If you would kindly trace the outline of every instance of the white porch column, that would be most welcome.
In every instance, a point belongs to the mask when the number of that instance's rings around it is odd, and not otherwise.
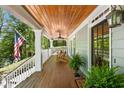
[[[69,56],[69,42],[67,38],[66,43],[66,49],[67,47],[66,51]]]
[[[53,40],[50,40],[50,48],[53,48]]]
[[[37,71],[41,71],[42,69],[42,58],[41,60],[42,55],[41,52],[42,54],[41,49],[42,51],[41,46],[41,36],[42,32],[41,34],[42,30],[34,30],[35,34],[35,70]]]
[[[53,45],[53,40],[50,39],[50,49],[49,54],[51,57],[52,53]]]

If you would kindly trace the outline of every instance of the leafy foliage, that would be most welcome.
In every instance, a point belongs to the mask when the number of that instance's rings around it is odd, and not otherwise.
[[[13,33],[9,33],[9,37],[8,35],[4,37],[5,38],[1,41],[3,42],[0,42],[0,66],[3,67],[4,66],[4,62],[8,60],[8,62],[9,60],[11,64],[13,60],[13,52],[14,46],[13,41],[14,43],[14,39],[13,35],[14,37]]]
[[[1,30],[3,26],[4,17],[3,14],[4,16],[3,10],[4,9],[0,8],[0,32],[1,34]]]
[[[101,67],[95,66],[97,67],[92,67],[90,72],[88,73],[88,77],[86,79],[85,86],[83,87],[96,88],[117,88],[124,87],[124,74],[116,74],[117,70],[118,72],[119,67],[114,67],[110,68],[106,65],[105,65]]]
[[[50,40],[44,36],[42,36],[41,41],[42,39],[41,44],[42,48],[44,49],[48,49],[50,46]]]
[[[26,42],[22,45],[20,49],[21,53],[21,59],[23,59],[30,56],[34,54],[34,33],[30,27],[22,22],[18,19],[14,17],[14,16],[9,13],[5,11],[1,8],[0,9],[0,67],[4,67],[4,66],[6,62],[10,64],[13,62],[13,56],[14,46],[14,42],[15,28],[26,40]]]
[[[76,72],[79,68],[79,67],[85,63],[81,56],[78,54],[76,54],[71,57],[73,58],[70,58],[70,64],[69,64],[71,68],[75,70]]]
[[[62,46],[66,46],[66,41],[64,40],[54,40],[53,43],[54,48],[55,47]]]

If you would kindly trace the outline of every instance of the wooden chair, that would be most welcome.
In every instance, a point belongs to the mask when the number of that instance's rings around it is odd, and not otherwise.
[[[58,53],[57,58],[57,62],[67,62],[66,50],[64,53],[61,49],[60,53]]]

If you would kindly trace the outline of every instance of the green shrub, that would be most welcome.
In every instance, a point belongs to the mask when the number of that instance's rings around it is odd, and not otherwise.
[[[101,67],[96,66],[98,67],[92,67],[90,72],[88,72],[88,77],[86,79],[84,87],[95,88],[117,88],[124,87],[124,74],[116,74],[117,70],[118,72],[119,67],[114,67],[110,68],[106,65],[105,65]]]

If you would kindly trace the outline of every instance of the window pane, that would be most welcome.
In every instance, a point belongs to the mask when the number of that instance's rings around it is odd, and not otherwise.
[[[97,63],[96,62],[97,52],[97,45],[98,47],[97,42],[98,44],[97,39],[97,27],[94,27],[93,30],[93,64]]]
[[[53,46],[56,47],[62,46],[66,46],[66,41],[64,40],[54,40],[53,42]]]
[[[107,21],[105,21],[101,23],[94,27],[93,28],[93,32],[92,30],[93,36],[93,65],[99,65],[99,66],[103,64],[103,62],[106,63],[108,61],[109,57],[109,29]]]
[[[109,34],[108,23],[106,21],[104,24],[104,36],[103,34],[104,42],[104,60],[108,60],[109,58]]]

